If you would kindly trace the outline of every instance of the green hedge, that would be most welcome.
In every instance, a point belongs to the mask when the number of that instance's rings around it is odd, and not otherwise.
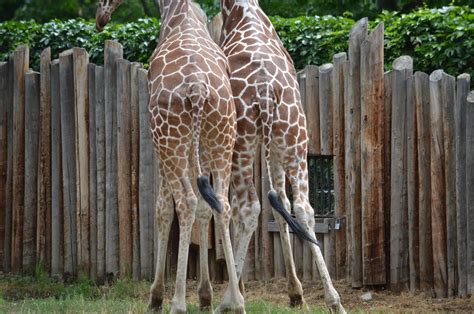
[[[434,70],[440,68],[453,75],[466,72],[474,76],[474,9],[466,6],[462,7],[452,6],[439,9],[422,8],[409,14],[401,14],[394,12],[384,12],[374,21],[370,22],[371,30],[380,20],[385,22],[385,60],[388,67],[397,56],[405,54],[413,57],[415,70],[421,70],[429,73]],[[124,47],[124,57],[132,61],[138,61],[146,64],[155,46],[159,31],[159,21],[152,19],[141,19],[135,22],[124,24],[111,24],[101,33],[96,33],[93,21],[77,20],[64,21],[54,20],[44,24],[38,24],[32,21],[24,22],[9,21],[0,24],[0,60],[5,60],[18,44],[27,43],[31,48],[32,67],[37,69],[40,52],[50,45],[54,57],[60,52],[76,45],[88,50],[91,61],[101,65],[103,61],[103,42],[107,39],[117,39]],[[278,17],[271,18],[285,45],[292,56],[298,69],[302,68],[307,64],[321,64],[330,62],[334,54],[341,51],[347,51],[347,38],[354,21],[350,16],[339,17],[327,16],[316,16],[286,19]]]

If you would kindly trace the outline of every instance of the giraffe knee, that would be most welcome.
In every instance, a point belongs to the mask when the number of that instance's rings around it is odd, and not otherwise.
[[[261,210],[259,202],[255,202],[248,207],[247,210],[243,211],[241,219],[241,221],[243,225],[244,230],[247,231],[251,232],[255,231],[258,225],[258,220]]]

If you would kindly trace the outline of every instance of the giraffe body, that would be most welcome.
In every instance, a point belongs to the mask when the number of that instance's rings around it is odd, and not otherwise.
[[[241,275],[250,239],[258,224],[258,217],[261,210],[253,180],[253,164],[255,156],[255,148],[259,143],[263,144],[271,188],[272,204],[278,199],[289,212],[291,206],[285,191],[285,179],[289,178],[293,193],[293,206],[297,222],[304,228],[307,239],[316,239],[314,231],[314,211],[309,203],[308,194],[307,143],[306,118],[302,107],[295,69],[290,57],[276,33],[270,21],[259,6],[257,0],[221,0],[223,24],[220,45],[228,59],[231,73],[230,77],[237,115],[237,135],[233,158],[232,177],[232,185],[235,192],[235,201],[233,215],[236,227],[236,242],[235,255],[237,266],[237,276]],[[278,223],[287,274],[290,305],[299,306],[304,304],[302,285],[297,277],[290,243],[287,223],[279,213],[274,210],[274,216]],[[340,312],[344,312],[339,296],[333,286],[319,247],[314,243],[307,242],[315,259],[325,288],[326,301],[331,308]]]
[[[150,97],[149,107],[151,132],[160,161],[160,173],[161,177],[156,210],[157,225],[159,236],[158,254],[155,279],[151,289],[150,308],[161,309],[164,295],[164,274],[167,246],[172,219],[175,210],[179,221],[180,237],[175,291],[171,308],[171,313],[185,313],[186,309],[185,297],[186,274],[191,233],[193,222],[197,219],[200,224],[200,252],[201,260],[199,294],[202,307],[211,306],[212,290],[209,280],[207,257],[208,251],[208,228],[212,213],[209,206],[197,191],[203,191],[205,198],[216,211],[215,218],[218,230],[221,234],[229,277],[229,293],[225,301],[232,310],[245,313],[242,295],[239,290],[229,232],[230,206],[227,196],[231,173],[232,155],[235,140],[236,124],[235,108],[228,75],[228,68],[225,56],[217,45],[212,41],[206,28],[206,18],[201,9],[190,0],[159,0],[162,22],[158,44],[151,58],[148,74]],[[214,190],[209,186],[207,176],[212,175]],[[99,28],[103,27],[101,21],[107,18],[97,19]]]

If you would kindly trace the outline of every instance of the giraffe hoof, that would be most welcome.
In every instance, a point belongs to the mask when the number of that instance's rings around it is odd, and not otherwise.
[[[304,308],[305,303],[304,299],[302,295],[290,295],[290,307],[295,308]]]

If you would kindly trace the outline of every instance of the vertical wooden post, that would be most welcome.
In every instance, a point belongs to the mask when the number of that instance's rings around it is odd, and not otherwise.
[[[409,280],[408,239],[407,177],[407,108],[408,104],[407,93],[407,81],[412,75],[413,64],[411,57],[403,56],[395,60],[393,64],[392,99],[391,168],[391,191],[390,222],[391,226],[390,237],[390,261],[391,265],[390,280],[390,285],[393,290],[400,291],[408,288]]]
[[[38,155],[39,120],[40,110],[40,74],[36,72],[29,72],[25,74],[25,145],[24,149],[25,155],[25,188],[23,238],[23,271],[30,274],[34,274],[36,263],[36,226],[37,204]]]
[[[62,157],[62,176],[64,211],[63,220],[64,230],[63,234],[64,238],[64,251],[63,255],[64,261],[64,275],[66,279],[76,274],[77,266],[77,252],[76,215],[77,211],[76,204],[77,195],[76,178],[76,146],[75,135],[76,133],[74,93],[73,50],[69,50],[59,54],[60,103],[61,121]]]
[[[474,294],[474,93],[472,90],[467,97],[466,120],[466,184],[467,198],[466,202],[467,214],[467,235],[468,251],[467,255],[468,261],[468,283],[467,285],[468,293]]]
[[[457,268],[459,281],[458,282],[458,295],[465,298],[468,294],[467,285],[468,287],[468,261],[467,257],[468,247],[467,228],[468,223],[467,219],[466,194],[466,122],[467,96],[469,92],[470,82],[470,76],[467,74],[460,74],[457,78],[455,113],[455,118],[456,160],[456,189],[457,239]]]
[[[90,220],[89,197],[89,132],[88,119],[89,121],[88,98],[87,67],[89,62],[89,58],[85,49],[79,48],[73,48],[74,87],[75,124],[76,123],[75,135],[76,145],[75,143],[76,163],[76,195],[77,235],[78,266],[80,271],[89,274],[90,270],[90,245],[89,224]]]
[[[50,273],[51,267],[51,231],[50,233],[51,221],[51,65],[51,49],[47,48],[41,53],[40,60],[40,109],[39,154],[38,179],[37,232],[36,230],[37,263],[44,266],[46,271]]]
[[[389,239],[391,238],[390,208],[391,196],[391,148],[392,108],[392,91],[393,71],[389,71],[384,74],[384,139],[383,152],[384,156],[383,177],[384,178],[383,187],[384,192],[383,194],[384,214],[385,242],[384,246],[385,258],[385,270],[386,284],[390,285],[390,243]]]
[[[117,120],[117,67],[116,60],[123,58],[123,48],[119,43],[109,40],[105,42],[104,59],[104,78],[105,100],[105,130],[106,158],[105,162],[106,166],[106,264],[106,271],[107,275],[116,275],[119,270],[119,223],[118,219],[117,194]]]
[[[321,155],[333,155],[333,101],[332,86],[331,84],[333,76],[333,70],[334,68],[332,64],[328,63],[319,67],[319,87],[318,85],[319,103],[320,135]],[[313,117],[309,116],[310,121]]]
[[[416,137],[417,133],[417,127],[415,99],[415,80],[413,76],[407,79],[407,195],[408,217],[408,243],[409,269],[409,289],[413,292],[419,289],[419,207],[419,195],[417,190],[419,178],[417,160],[417,154],[418,154]]]
[[[63,272],[63,241],[64,237],[63,222],[63,198],[62,165],[62,148],[61,125],[61,112],[60,89],[60,81],[59,60],[57,59],[51,63],[51,143],[50,147],[51,151],[51,276],[61,276]]]
[[[314,65],[308,65],[305,69],[305,106],[304,106],[306,115],[308,140],[308,155],[321,155],[321,132],[319,114],[320,116],[319,95],[319,74],[318,67]]]
[[[97,278],[97,231],[98,233],[97,224],[97,148],[96,143],[97,139],[96,128],[97,130],[96,121],[97,100],[96,91],[96,64],[88,64],[88,82],[89,110],[89,158],[89,196],[90,224],[89,222],[90,230],[90,276],[93,280]]]
[[[0,270],[4,272],[5,266],[4,260],[5,254],[5,243],[6,215],[7,210],[6,208],[7,200],[6,202],[7,188],[7,171],[8,149],[8,141],[7,137],[8,131],[7,119],[8,115],[8,108],[7,110],[8,102],[8,62],[0,62]]]
[[[23,229],[24,207],[25,152],[24,153],[25,141],[25,74],[29,67],[29,49],[26,45],[22,45],[17,48],[13,54],[13,155],[12,200],[12,235],[11,260],[12,271],[17,272],[21,270],[23,255]]]
[[[431,138],[431,195],[432,227],[434,290],[436,297],[447,297],[447,260],[446,215],[446,185],[444,168],[445,164],[445,155],[443,135],[443,103],[444,97],[442,89],[443,70],[436,70],[430,76],[430,116]]]
[[[6,176],[5,203],[5,211],[4,250],[4,257],[2,263],[4,272],[8,272],[11,270],[12,252],[12,196],[13,188],[12,184],[13,180],[13,116],[13,67],[14,69],[13,55],[10,55],[7,65],[5,80],[6,78],[6,91],[2,98],[6,105],[6,139],[7,143]]]
[[[105,114],[105,102],[104,98],[105,94],[104,81],[104,68],[96,65],[94,73],[95,79],[95,104],[96,144],[97,175],[96,173],[97,181],[97,254],[97,279],[100,281],[104,280],[106,268],[106,183],[106,144],[105,125],[106,121]]]
[[[138,63],[131,63],[131,78],[130,76],[131,85],[130,89],[131,93],[131,198],[132,220],[132,248],[133,252],[132,263],[133,264],[132,271],[133,278],[136,280],[140,278],[140,249],[139,226],[138,216],[139,186],[139,138],[140,134],[139,123],[139,83],[138,72],[142,65]]]
[[[333,149],[334,159],[334,179],[335,201],[335,215],[341,219],[340,230],[335,231],[336,275],[336,279],[343,279],[346,275],[346,230],[347,226],[345,200],[345,192],[344,153],[344,108],[345,104],[344,99],[344,65],[347,59],[346,53],[338,53],[333,57],[334,71],[332,84],[333,88],[333,139],[334,145]]]
[[[457,286],[456,261],[457,250],[456,229],[456,159],[455,132],[455,77],[445,74],[442,79],[443,101],[442,103],[443,107],[442,111],[443,115],[443,127],[445,164],[444,167],[445,172],[446,202],[446,227],[447,247],[447,259],[448,285],[447,290],[450,297],[456,295]]]
[[[147,72],[143,69],[138,69],[138,76],[139,115],[139,127],[140,131],[139,144],[139,209],[140,243],[140,263],[141,277],[147,279],[152,278],[153,272],[153,240],[154,236],[153,229],[154,224],[153,213],[155,211],[154,194],[154,146],[151,134],[149,123],[148,101],[149,97],[148,91]]]
[[[361,212],[361,141],[360,136],[361,114],[360,66],[361,45],[367,36],[368,22],[366,18],[363,18],[354,25],[349,36],[349,68],[347,74],[348,86],[346,104],[347,102],[349,116],[345,116],[348,121],[348,132],[349,138],[346,139],[349,144],[348,151],[346,153],[349,162],[347,172],[350,197],[351,223],[351,283],[353,287],[361,287],[363,283],[362,250],[362,231],[361,225],[362,221]]]
[[[384,58],[383,41],[384,26],[381,22],[362,44],[361,50],[361,173],[362,227],[362,245],[363,285],[378,285],[385,284],[384,225],[383,183],[383,174],[384,158],[383,154],[384,136],[384,92],[384,73],[383,62]]]
[[[120,272],[121,276],[126,276],[131,275],[132,259],[132,245],[131,202],[130,158],[131,148],[131,121],[130,102],[131,98],[130,91],[130,62],[120,58],[117,62],[117,143],[118,158],[117,162],[118,196],[119,236],[119,252]]]
[[[417,164],[419,176],[418,188],[417,188],[419,204],[419,272],[420,290],[431,293],[433,282],[433,258],[431,228],[431,184],[430,163],[426,162],[430,159],[430,106],[429,83],[429,77],[426,73],[420,72],[416,72],[414,76],[415,82],[415,101],[417,128],[417,141],[418,157]]]

